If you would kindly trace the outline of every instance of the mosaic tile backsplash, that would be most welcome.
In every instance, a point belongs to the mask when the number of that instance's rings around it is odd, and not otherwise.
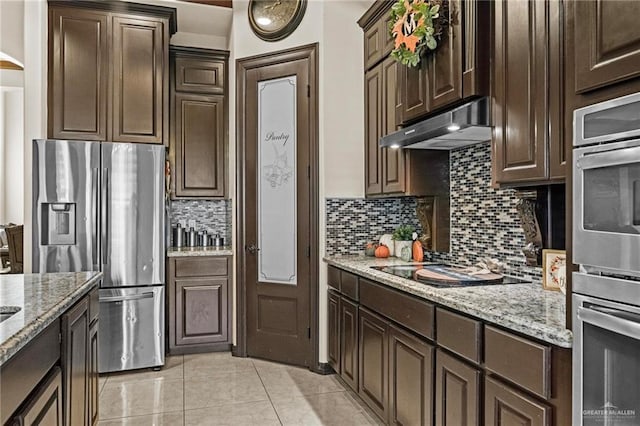
[[[211,234],[219,233],[225,240],[225,245],[231,245],[232,209],[231,200],[173,200],[170,204],[170,220],[171,226],[183,221],[188,226],[189,220],[196,220],[196,230],[205,230]]]
[[[491,148],[489,142],[450,151],[451,183],[451,253],[432,253],[425,256],[429,260],[466,265],[474,264],[482,257],[496,258],[508,264],[508,274],[530,279],[541,280],[541,268],[527,267],[521,249],[525,244],[525,236],[520,224],[516,208],[517,199],[515,190],[509,189],[496,190],[491,187]],[[419,226],[415,211],[415,198],[400,198],[381,200],[353,199],[326,199],[327,223],[326,255],[361,254],[366,241],[373,241],[383,233],[389,233],[402,222]]]

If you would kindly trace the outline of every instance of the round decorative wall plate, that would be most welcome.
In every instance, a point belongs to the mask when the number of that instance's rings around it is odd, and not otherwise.
[[[266,41],[277,41],[285,38],[293,32],[301,22],[305,12],[307,0],[250,0],[248,8],[248,15],[251,28],[258,37]]]

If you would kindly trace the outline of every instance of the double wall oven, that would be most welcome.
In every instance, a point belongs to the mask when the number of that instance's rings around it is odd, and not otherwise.
[[[573,425],[597,425],[614,426],[640,425],[640,93],[627,96],[574,111],[574,139],[573,260],[581,269],[573,274],[573,325],[574,341],[573,364]]]

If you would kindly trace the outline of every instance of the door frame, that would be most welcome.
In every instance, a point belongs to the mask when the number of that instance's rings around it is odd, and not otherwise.
[[[309,369],[321,373],[329,372],[327,366],[319,364],[319,156],[319,113],[318,82],[319,62],[318,43],[314,43],[271,53],[236,60],[236,227],[235,238],[237,251],[236,258],[236,342],[232,350],[234,356],[247,357],[247,308],[246,285],[245,222],[246,186],[245,177],[246,173],[245,166],[246,150],[245,113],[246,80],[248,71],[256,68],[307,59],[309,63],[310,131],[310,211],[311,215],[310,238],[310,262],[309,301],[311,353]]]

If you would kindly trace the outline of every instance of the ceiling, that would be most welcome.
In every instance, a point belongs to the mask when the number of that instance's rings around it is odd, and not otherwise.
[[[180,1],[179,0],[126,0],[131,2],[176,8],[178,21],[177,26],[179,33],[192,33],[207,36],[223,37],[229,38],[231,29],[233,10],[229,7],[225,7],[213,5],[211,3],[228,3],[224,1],[216,0]]]

